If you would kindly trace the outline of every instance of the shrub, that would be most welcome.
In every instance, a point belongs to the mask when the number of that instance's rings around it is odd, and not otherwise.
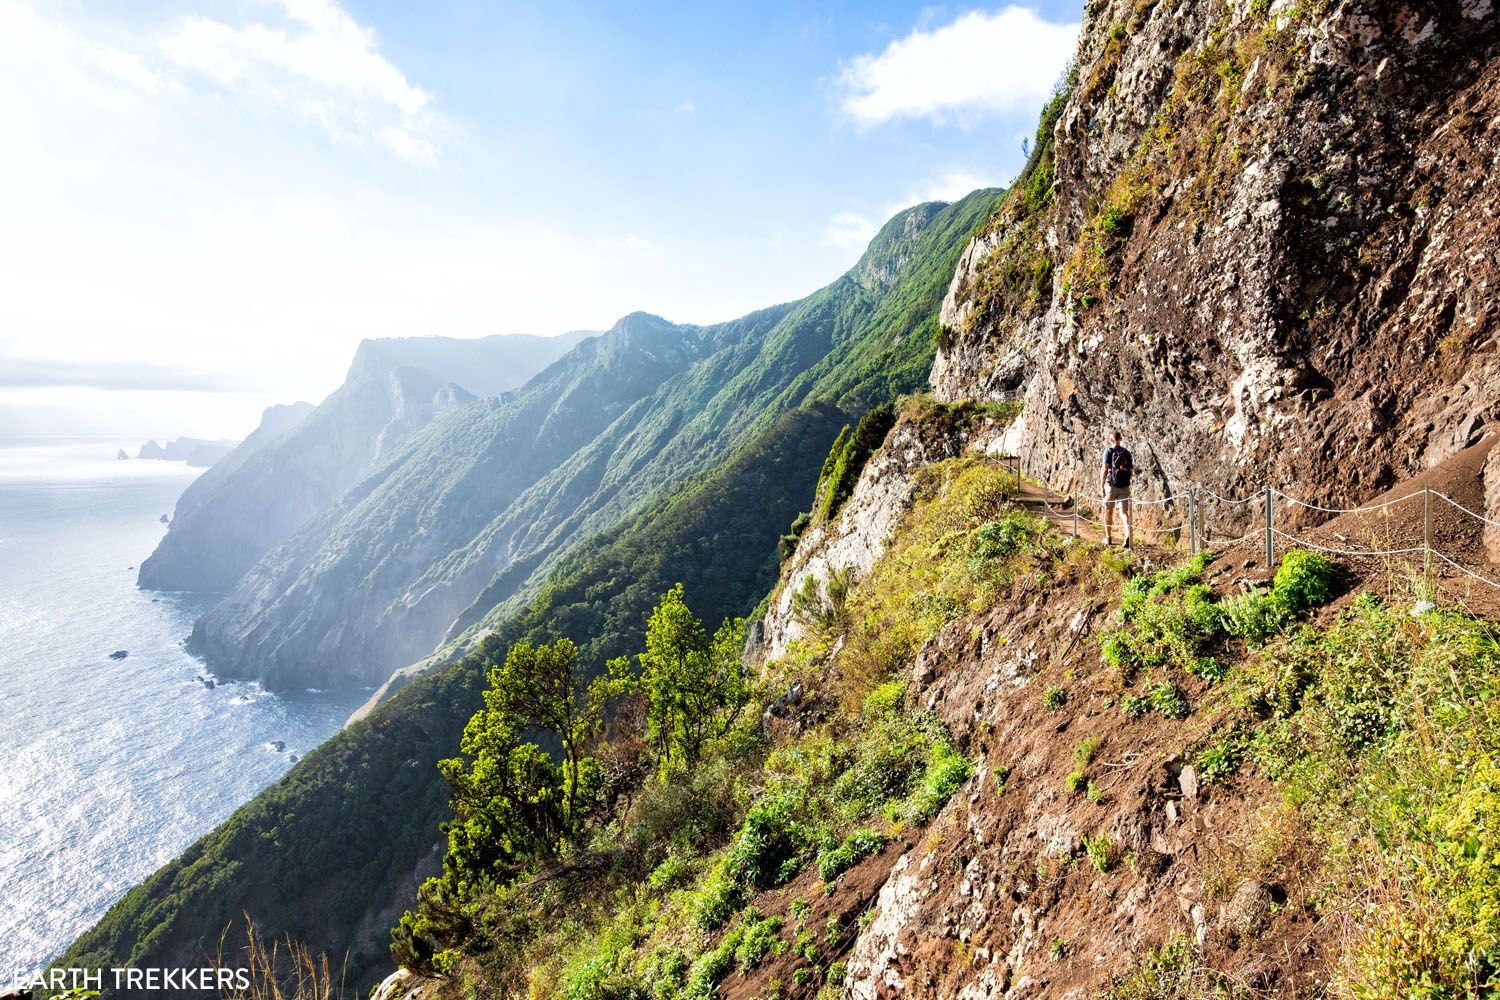
[[[1203,782],[1211,784],[1221,782],[1236,771],[1244,759],[1247,748],[1244,740],[1238,732],[1229,732],[1197,754],[1195,761]]]
[[[712,869],[704,883],[689,902],[688,910],[694,923],[702,930],[711,932],[725,925],[737,910],[743,897],[741,889],[727,872],[722,862]]]
[[[1128,695],[1121,699],[1120,706],[1122,713],[1131,718],[1138,718],[1145,715],[1152,708],[1150,699],[1144,696]]]
[[[1107,874],[1115,868],[1118,863],[1120,854],[1119,848],[1108,833],[1102,832],[1094,836],[1082,838],[1086,854],[1093,866],[1102,874]]]
[[[1191,939],[1186,934],[1177,934],[1161,946],[1144,955],[1135,969],[1115,981],[1107,995],[1108,1000],[1175,1000],[1192,995],[1192,976],[1195,960]]]
[[[831,882],[863,859],[879,851],[885,846],[886,837],[871,828],[861,828],[848,835],[843,840],[821,851],[818,857],[819,877],[826,882]]]
[[[1152,707],[1168,718],[1175,719],[1185,718],[1191,711],[1185,696],[1178,687],[1170,682],[1164,681],[1152,685],[1146,693]]]
[[[1247,591],[1227,599],[1220,604],[1226,631],[1231,635],[1244,639],[1252,647],[1263,645],[1268,639],[1284,630],[1291,620],[1285,605],[1264,591]]]
[[[1032,548],[1041,534],[1041,528],[1036,518],[1021,510],[1012,510],[1002,515],[999,519],[987,521],[972,533],[969,545],[969,560],[971,571],[982,572],[991,564],[1009,559]]]
[[[1099,737],[1087,737],[1079,742],[1075,747],[1073,753],[1073,759],[1080,768],[1087,768],[1095,758],[1102,742]]]
[[[972,763],[956,751],[945,738],[933,741],[928,765],[918,786],[910,797],[904,811],[905,817],[918,822],[924,821],[937,814],[972,772]]]
[[[1080,771],[1073,771],[1065,779],[1065,784],[1068,790],[1075,793],[1085,787],[1086,779],[1084,772]]]
[[[1067,702],[1067,694],[1065,690],[1060,687],[1050,687],[1045,690],[1043,696],[1042,700],[1045,707],[1051,710],[1055,710],[1060,708]]]
[[[747,911],[742,934],[734,953],[741,975],[755,968],[772,949],[776,942],[783,922],[777,917],[766,918],[753,908]]]
[[[880,718],[898,713],[904,700],[907,688],[906,681],[897,680],[883,684],[876,688],[866,697],[863,707],[863,713],[866,718]]]
[[[1187,666],[1187,672],[1207,682],[1212,683],[1219,681],[1225,676],[1226,669],[1220,661],[1213,656],[1203,656]]]
[[[1274,596],[1292,615],[1327,602],[1332,597],[1335,571],[1334,564],[1324,556],[1304,550],[1293,550],[1284,555],[1274,578],[1272,590]]]
[[[762,797],[748,810],[743,826],[728,851],[725,871],[738,885],[748,890],[764,890],[781,884],[793,877],[801,868],[811,844],[811,831],[796,817],[803,800],[800,791],[788,790]]]

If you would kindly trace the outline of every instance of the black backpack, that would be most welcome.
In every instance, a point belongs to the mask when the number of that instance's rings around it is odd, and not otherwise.
[[[1114,446],[1106,454],[1106,479],[1109,485],[1118,488],[1126,488],[1130,486],[1133,469],[1133,459],[1129,451],[1122,446]]]

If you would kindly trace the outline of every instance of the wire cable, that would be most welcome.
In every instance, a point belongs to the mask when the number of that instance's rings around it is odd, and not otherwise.
[[[1446,563],[1473,578],[1492,587],[1500,589],[1500,582],[1489,579],[1467,568],[1453,560],[1443,553],[1434,549],[1432,554],[1443,560]]]
[[[1206,496],[1218,502],[1233,505],[1240,505],[1258,502],[1264,499],[1264,492],[1241,499],[1237,499],[1222,497],[1211,491],[1205,488],[1203,492]]]
[[[1304,547],[1332,554],[1362,557],[1376,557],[1422,553],[1426,551],[1425,547],[1406,548],[1393,550],[1363,550],[1341,549],[1323,546],[1294,536],[1273,527],[1271,530],[1274,534]]]
[[[1496,521],[1486,517],[1471,510],[1449,497],[1437,491],[1433,491],[1433,495],[1444,500],[1454,507],[1466,514],[1479,520],[1489,525],[1500,527],[1500,521]]]
[[[1358,513],[1372,511],[1398,504],[1416,497],[1422,496],[1424,491],[1419,491],[1383,503],[1363,507],[1347,508],[1335,508],[1325,507],[1303,501],[1272,488],[1272,492],[1278,497],[1291,504],[1322,512],[1335,514]]]

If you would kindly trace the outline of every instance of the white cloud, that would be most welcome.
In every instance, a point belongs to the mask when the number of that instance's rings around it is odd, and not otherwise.
[[[953,169],[934,175],[915,188],[898,208],[931,201],[954,202],[981,188],[998,186],[998,181],[967,169]]]
[[[675,111],[681,114],[692,114],[696,113],[696,107],[690,100],[683,100],[676,106]]]
[[[356,22],[335,0],[275,0],[282,19],[276,24],[254,22],[236,26],[203,17],[190,17],[158,42],[159,52],[177,68],[205,76],[244,99],[289,107],[294,113],[319,123],[335,141],[360,145],[375,137],[410,163],[427,166],[437,165],[438,151],[431,135],[438,123],[431,95],[408,80],[404,73],[381,54],[374,31]]]
[[[878,231],[876,225],[864,216],[856,212],[847,211],[838,213],[831,218],[823,232],[822,241],[825,245],[841,248],[852,248],[863,249]]]
[[[860,55],[844,66],[839,79],[844,91],[842,109],[863,128],[899,119],[927,118],[938,124],[954,123],[966,128],[981,119],[1000,114],[1034,112],[1050,92],[1074,48],[1080,25],[1048,22],[1026,7],[1008,6],[994,12],[973,11],[944,26],[929,30],[918,30],[891,43],[882,53]]]

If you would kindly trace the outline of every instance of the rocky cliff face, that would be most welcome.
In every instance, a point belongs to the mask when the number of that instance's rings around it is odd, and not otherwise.
[[[933,391],[944,400],[1022,394],[1026,468],[1064,490],[1086,483],[1108,427],[1120,427],[1130,441],[1147,491],[1162,496],[1194,483],[1232,494],[1270,483],[1322,500],[1357,500],[1471,445],[1500,422],[1496,252],[1500,249],[1500,63],[1495,58],[1500,22],[1489,0],[1446,5],[1115,0],[1090,6],[1070,91],[1043,132],[1032,164],[1003,209],[966,252],[943,311],[947,332],[933,371]]]
[[[314,410],[305,404],[268,410],[259,430],[183,493],[168,533],[139,570],[139,585],[148,589],[226,593],[257,560],[334,501],[355,482],[387,461],[407,438],[445,410],[484,394],[516,388],[585,335],[573,334],[558,338],[500,336],[467,342],[435,337],[362,342],[343,386]]]

